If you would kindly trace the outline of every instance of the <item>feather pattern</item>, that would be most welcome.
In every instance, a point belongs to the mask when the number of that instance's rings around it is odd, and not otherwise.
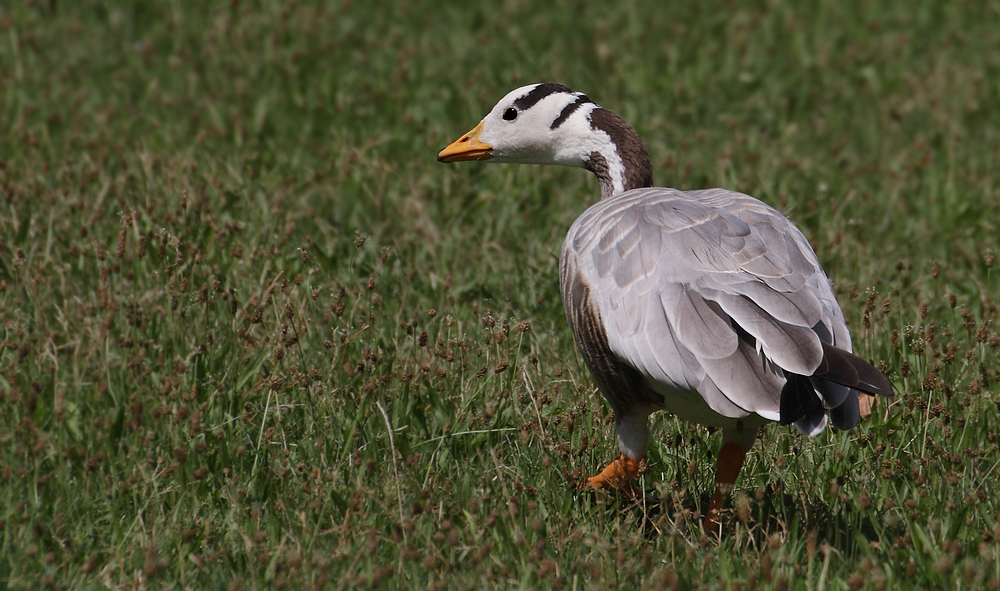
[[[750,415],[795,425],[809,435],[825,426],[826,409],[850,406],[836,415],[835,425],[846,429],[858,413],[850,403],[851,389],[872,387],[843,356],[827,354],[851,347],[848,332],[828,280],[806,238],[782,214],[750,196],[722,189],[687,191],[663,188],[638,188],[601,201],[582,214],[569,230],[562,252],[564,299],[568,314],[580,304],[565,295],[567,284],[588,285],[590,305],[606,327],[606,349],[617,362],[636,368],[651,389],[664,396],[663,406],[681,417],[691,415],[689,391],[697,392],[712,412],[699,409],[694,420],[721,428]],[[847,384],[813,375],[817,372],[848,373]],[[628,400],[630,393],[619,389],[608,397]],[[789,392],[786,407],[781,406],[785,386]]]

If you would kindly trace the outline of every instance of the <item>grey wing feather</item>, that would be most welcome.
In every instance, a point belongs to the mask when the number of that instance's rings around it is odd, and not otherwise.
[[[729,319],[719,306],[683,285],[674,283],[661,286],[658,294],[662,312],[673,329],[676,340],[699,359],[718,359],[731,357],[738,347],[738,336],[733,330]]]
[[[601,202],[588,209],[573,225],[564,244],[563,257],[573,257],[578,279],[592,288],[592,297],[606,328],[609,348],[619,359],[640,371],[649,381],[677,390],[697,390],[714,411],[726,417],[740,417],[752,412],[777,421],[784,371],[810,376],[824,358],[821,340],[850,351],[850,338],[828,280],[803,234],[781,214],[750,196],[720,189],[686,192],[662,188],[632,190]],[[843,387],[818,387],[820,396],[841,400],[846,396]],[[834,417],[835,423],[849,424],[854,418],[848,409]],[[811,423],[800,427],[813,431],[823,426]]]

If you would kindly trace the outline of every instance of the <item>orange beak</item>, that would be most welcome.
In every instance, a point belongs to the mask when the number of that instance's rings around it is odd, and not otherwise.
[[[479,136],[483,128],[483,122],[480,122],[475,128],[439,152],[438,157],[438,161],[447,163],[464,161],[483,160],[491,159],[493,147],[479,140]]]

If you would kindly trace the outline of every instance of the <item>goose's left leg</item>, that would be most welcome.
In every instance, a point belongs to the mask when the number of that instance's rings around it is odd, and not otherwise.
[[[599,489],[612,489],[621,491],[630,498],[641,497],[642,490],[631,482],[640,476],[645,468],[650,436],[646,414],[616,414],[616,433],[621,454],[597,475],[587,479],[587,486]]]
[[[720,514],[723,506],[729,497],[745,459],[746,454],[752,446],[758,434],[758,426],[746,428],[741,424],[734,429],[723,429],[723,445],[717,460],[716,475],[716,489],[708,511],[703,523],[703,530],[708,534],[720,535],[721,529]]]

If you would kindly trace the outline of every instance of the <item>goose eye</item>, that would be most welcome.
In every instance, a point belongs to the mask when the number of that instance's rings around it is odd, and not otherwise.
[[[508,107],[503,113],[502,118],[507,121],[512,121],[516,119],[518,114],[517,110],[512,107]]]

